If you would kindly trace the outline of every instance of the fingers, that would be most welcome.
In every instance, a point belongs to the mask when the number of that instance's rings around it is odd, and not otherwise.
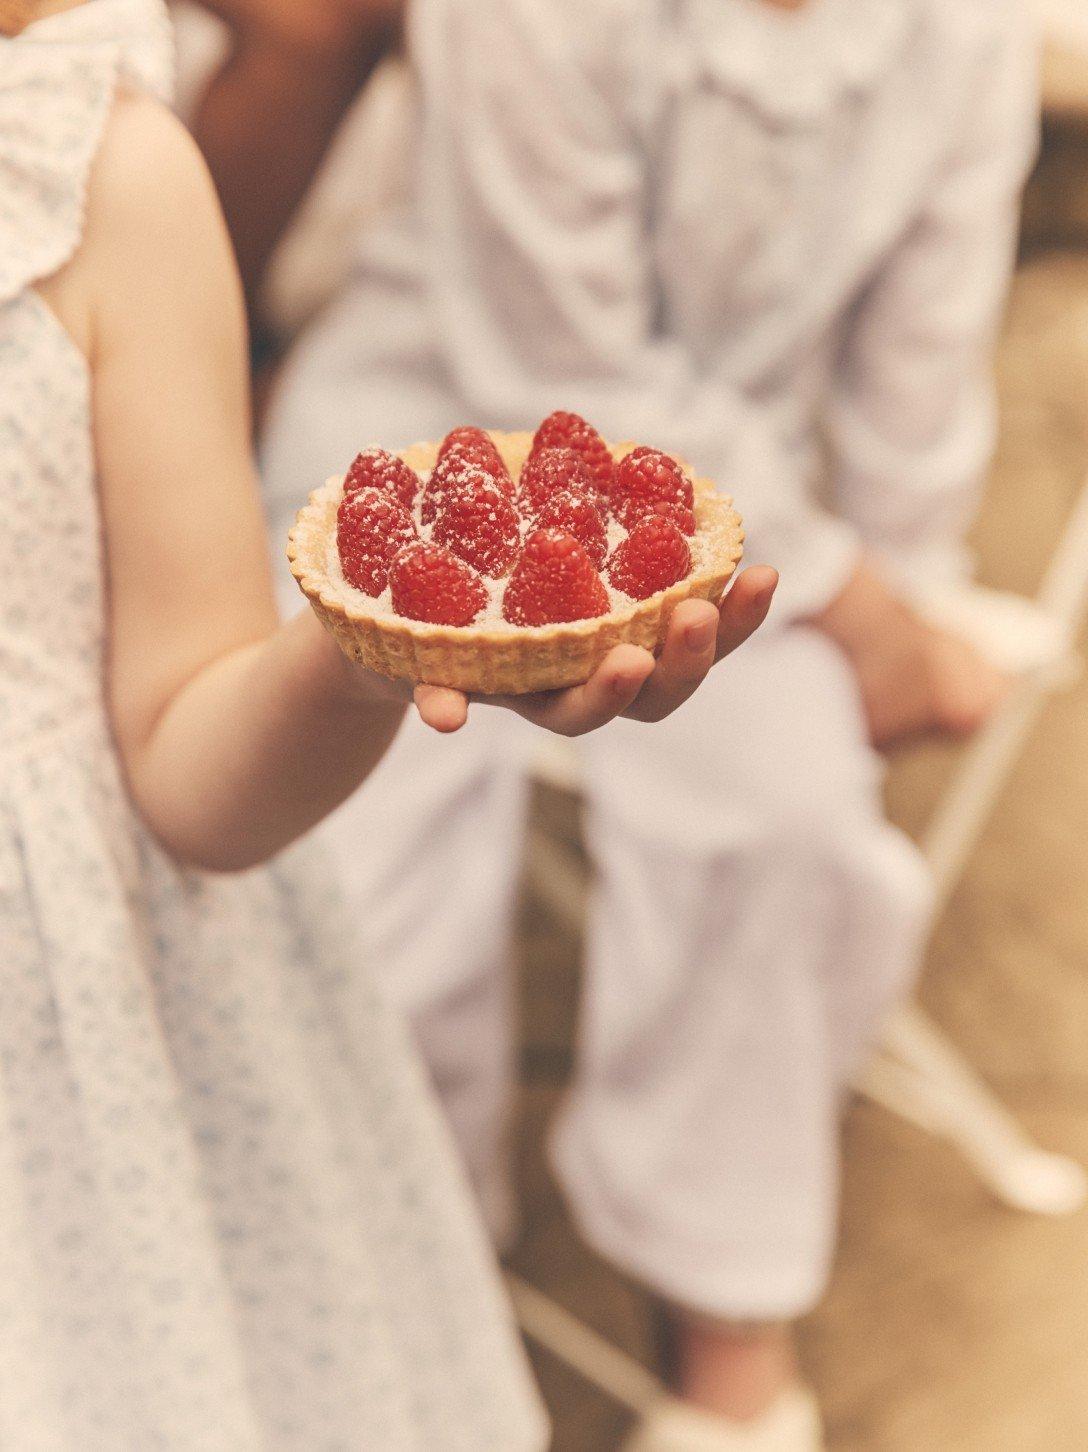
[[[625,714],[632,719],[648,722],[660,721],[685,702],[704,679],[711,666],[742,644],[766,618],[778,581],[777,573],[767,567],[756,567],[743,572],[719,609],[705,601],[692,600],[682,603],[673,613],[656,670],[642,692]]]
[[[489,703],[507,708],[546,729],[564,736],[578,736],[603,726],[629,708],[654,670],[654,658],[649,652],[635,646],[624,644],[616,647],[609,653],[591,678],[583,685],[565,690],[530,695],[487,698]]]
[[[714,663],[719,633],[719,612],[711,603],[701,600],[688,600],[678,606],[671,617],[663,646],[654,671],[639,695],[625,713],[629,718],[647,722],[661,720],[679,706],[696,690]]]
[[[450,734],[459,730],[466,723],[468,712],[468,701],[464,694],[450,688],[422,684],[415,687],[414,702],[419,715],[425,724],[441,734]]]
[[[619,715],[643,721],[661,720],[685,701],[701,683],[711,666],[742,644],[765,620],[779,579],[775,570],[760,565],[742,572],[719,610],[706,601],[687,600],[674,610],[659,660],[636,645],[615,646],[586,684],[565,690],[520,696],[478,697],[481,702],[511,710],[543,728],[568,737],[594,731]],[[443,687],[419,686],[415,692],[415,705],[424,723],[440,733],[459,731],[467,719],[468,700],[462,693]]]
[[[742,572],[721,604],[716,655],[717,660],[722,659],[748,639],[767,617],[778,582],[778,572],[767,566],[754,566]]]

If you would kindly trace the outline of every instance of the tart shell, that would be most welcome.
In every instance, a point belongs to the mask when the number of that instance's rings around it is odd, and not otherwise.
[[[490,622],[462,627],[435,625],[383,613],[370,613],[345,599],[338,583],[329,577],[327,556],[342,492],[342,479],[336,477],[311,495],[289,535],[287,555],[295,577],[318,617],[350,658],[384,676],[446,686],[482,695],[519,694],[583,684],[614,645],[630,642],[656,652],[662,643],[671,613],[682,600],[701,597],[717,605],[742,556],[743,528],[729,498],[718,493],[709,481],[693,477],[697,531],[703,557],[689,576],[668,589],[590,620],[513,629]],[[515,481],[532,445],[531,433],[491,433]],[[439,444],[421,444],[399,451],[399,456],[420,473],[433,468]],[[611,446],[615,459],[621,459],[636,446],[630,443]]]

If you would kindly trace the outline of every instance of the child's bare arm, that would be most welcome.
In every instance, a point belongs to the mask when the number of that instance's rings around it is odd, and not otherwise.
[[[240,289],[210,180],[193,144],[170,116],[148,100],[124,99],[117,109],[92,181],[86,241],[78,262],[90,304],[96,435],[110,590],[110,701],[115,731],[136,804],[171,852],[206,866],[231,868],[259,861],[312,825],[350,793],[379,759],[396,730],[404,707],[373,677],[351,670],[309,612],[287,629],[278,629],[269,574],[264,526],[249,455],[244,318]]]

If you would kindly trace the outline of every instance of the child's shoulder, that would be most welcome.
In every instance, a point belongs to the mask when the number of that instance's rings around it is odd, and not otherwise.
[[[941,41],[975,57],[992,56],[1012,44],[1022,44],[1033,32],[1033,17],[1026,0],[922,0],[922,10],[927,26]]]
[[[202,204],[214,195],[214,188],[199,149],[179,119],[164,105],[147,94],[126,91],[119,93],[107,123],[91,175],[88,190],[88,229],[101,221],[137,221],[152,216],[184,216],[195,203]]]
[[[1025,0],[916,0],[924,19],[921,48],[917,51],[936,97],[934,114],[945,119],[948,142],[957,156],[974,155],[988,159],[988,165],[1005,167],[1004,176],[1021,182],[1035,154],[1038,136],[1038,28]]]
[[[80,241],[69,262],[37,285],[81,349],[90,356],[98,337],[97,321],[103,296],[119,296],[154,265],[169,269],[180,264],[195,228],[218,216],[214,187],[195,143],[171,111],[148,95],[122,91],[109,112],[86,183]]]
[[[229,251],[216,190],[201,153],[184,126],[169,109],[147,95],[122,92],[112,108],[89,179],[82,245],[73,263],[74,280],[91,316],[101,315],[102,303],[121,301],[147,289],[153,277],[178,277]]]
[[[927,52],[935,68],[942,70],[950,85],[975,98],[982,94],[999,98],[1009,115],[1031,113],[1036,105],[1039,38],[1036,17],[1025,0],[921,0],[928,38]]]

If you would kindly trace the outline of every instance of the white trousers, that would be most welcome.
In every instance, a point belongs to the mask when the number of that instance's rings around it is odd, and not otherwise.
[[[555,1166],[582,1231],[604,1255],[666,1297],[713,1316],[742,1319],[790,1318],[810,1308],[824,1288],[834,1247],[838,1180],[838,1125],[843,1093],[892,1005],[909,992],[928,918],[929,881],[917,852],[882,816],[879,760],[868,747],[852,676],[834,646],[809,629],[764,632],[724,665],[682,710],[661,726],[619,723],[581,742],[588,800],[587,831],[597,873],[589,935],[578,1071],[551,1145]],[[443,739],[410,722],[374,778],[326,827],[376,965],[411,1016],[493,1227],[505,1221],[502,1127],[513,1073],[509,931],[521,849],[530,731],[507,714],[477,706],[464,733]]]

